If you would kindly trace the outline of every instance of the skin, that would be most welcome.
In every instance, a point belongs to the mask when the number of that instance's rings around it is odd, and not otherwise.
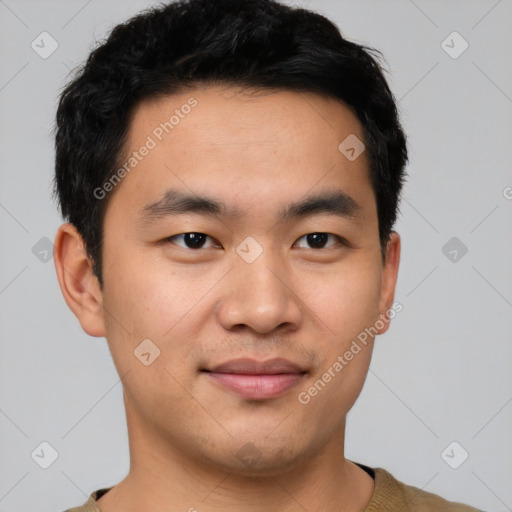
[[[131,462],[128,476],[97,502],[104,512],[145,510],[278,512],[312,511],[363,511],[374,492],[374,479],[344,456],[345,419],[362,389],[371,359],[374,338],[306,405],[297,400],[300,392],[308,389],[346,352],[355,338],[392,307],[400,257],[400,236],[394,231],[388,243],[385,264],[381,259],[375,196],[371,186],[366,152],[350,162],[337,147],[351,133],[363,140],[362,126],[350,108],[335,100],[310,93],[275,91],[249,95],[232,87],[204,87],[141,103],[135,111],[126,146],[126,154],[138,149],[161,122],[193,96],[199,104],[116,186],[104,218],[103,271],[104,287],[101,291],[80,237],[72,225],[63,223],[56,236],[54,260],[63,296],[87,334],[106,338],[124,388]],[[240,356],[261,360],[283,356],[308,370],[300,384],[276,398],[258,401],[248,400],[214,382],[201,370]],[[209,196],[243,210],[244,216],[220,219],[192,214],[166,217],[149,226],[141,222],[141,208],[159,199],[168,187]],[[356,221],[329,214],[314,215],[290,222],[279,222],[278,209],[322,189],[345,191],[363,207]],[[161,354],[147,367],[132,353],[143,339],[151,339]],[[264,250],[256,260],[248,264],[235,250],[250,235]],[[331,233],[349,241],[346,247],[331,235],[322,249],[311,245],[304,236],[312,233]],[[192,249],[180,234],[194,232],[208,235],[201,249]],[[258,456],[251,467],[236,453],[249,442]],[[172,241],[157,243],[173,235]],[[387,331],[388,322],[377,333]]]

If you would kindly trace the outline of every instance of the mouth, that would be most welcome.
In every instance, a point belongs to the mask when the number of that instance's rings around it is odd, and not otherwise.
[[[209,369],[202,369],[201,372],[207,376],[212,382],[225,390],[229,390],[246,399],[253,400],[262,400],[276,398],[299,384],[308,372],[295,363],[281,358],[258,362],[251,359],[238,359],[227,362]]]

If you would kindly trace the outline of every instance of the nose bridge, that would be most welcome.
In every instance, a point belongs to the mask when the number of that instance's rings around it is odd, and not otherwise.
[[[282,296],[284,291],[282,281],[276,276],[280,274],[284,277],[282,268],[280,272],[281,266],[277,260],[276,255],[270,250],[266,250],[252,262],[250,263],[242,259],[236,262],[236,270],[239,275],[240,281],[243,287],[245,282],[247,290],[252,292],[246,296],[250,301],[253,297],[257,301],[261,301],[267,299],[276,299],[277,295]]]
[[[223,300],[223,306],[221,310],[221,321],[227,329],[239,324],[244,324],[259,332],[268,332],[285,323],[299,324],[301,312],[298,299],[289,287],[283,265],[279,260],[279,253],[253,240],[246,239],[236,249],[235,267],[230,277],[231,281],[228,291]]]

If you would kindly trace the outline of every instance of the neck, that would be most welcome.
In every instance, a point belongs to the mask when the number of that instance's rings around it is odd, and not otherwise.
[[[314,447],[309,454],[303,454],[280,465],[235,467],[212,460],[201,458],[202,453],[192,454],[184,451],[134,415],[131,409],[126,407],[131,461],[130,470],[126,478],[97,501],[103,512],[128,512],[151,509],[165,511],[177,510],[193,512],[239,511],[250,512],[300,512],[316,510],[335,510],[341,512],[352,512],[364,510],[374,492],[374,481],[367,473],[344,457],[345,421],[322,448]]]

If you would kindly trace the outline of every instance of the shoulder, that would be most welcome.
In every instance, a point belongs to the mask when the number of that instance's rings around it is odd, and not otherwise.
[[[87,500],[83,505],[76,507],[67,509],[62,512],[101,512],[101,511],[97,504],[96,500],[98,499],[109,490],[113,487],[106,487],[92,492]]]
[[[399,481],[383,468],[375,468],[375,492],[373,498],[365,512],[371,512],[379,510],[394,510],[396,506],[398,510],[420,512],[484,512],[480,510],[463,503],[448,501],[440,496],[423,490],[417,487],[409,485]]]

